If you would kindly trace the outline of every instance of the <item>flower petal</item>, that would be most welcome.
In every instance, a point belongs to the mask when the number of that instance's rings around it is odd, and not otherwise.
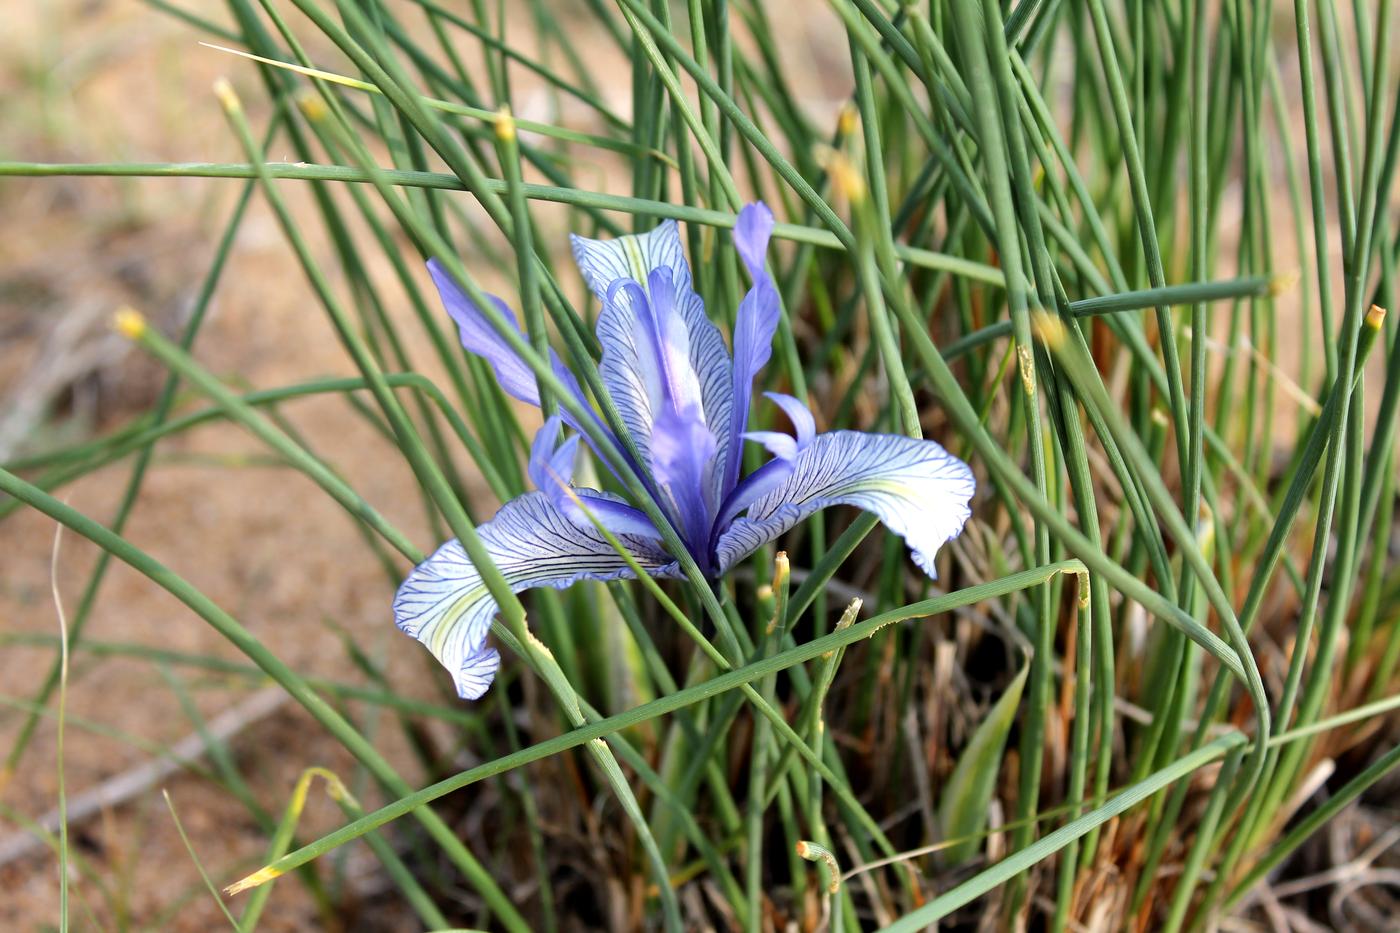
[[[534,373],[494,329],[481,310],[462,290],[436,259],[429,259],[427,265],[447,312],[458,326],[462,347],[487,360],[495,373],[503,390],[516,399],[538,406],[540,401]],[[518,333],[520,328],[513,312],[499,297],[487,295],[491,302]]]
[[[741,303],[737,313],[733,337],[732,398],[730,432],[723,487],[726,493],[734,488],[739,474],[742,458],[742,446],[737,439],[746,431],[753,381],[771,357],[771,344],[780,319],[780,300],[775,287],[764,266],[764,258],[773,226],[773,215],[765,204],[749,204],[741,211],[734,230],[735,245],[750,274],[753,284]]]
[[[780,432],[761,431],[747,432],[742,435],[744,439],[758,443],[765,447],[774,457],[789,461],[795,460],[798,452],[798,442],[794,437]]]
[[[686,261],[677,223],[673,220],[665,220],[650,232],[607,239],[591,239],[576,235],[570,237],[576,262],[584,279],[601,303],[605,302],[609,287],[618,279],[629,279],[640,284],[647,283],[650,272],[658,268],[671,268],[679,291],[693,290],[690,269]]]
[[[901,436],[839,431],[816,436],[794,461],[792,474],[780,485],[752,503],[745,517],[737,519],[719,538],[716,549],[720,570],[728,570],[734,563],[820,509],[837,504],[853,505],[875,514],[891,530],[903,537],[920,569],[935,577],[934,558],[940,546],[960,532],[970,514],[969,503],[976,486],[970,467],[934,442]]]
[[[496,651],[486,645],[487,634],[498,607],[460,543],[452,539],[411,572],[398,591],[392,607],[398,628],[423,643],[452,674],[460,696],[476,700],[488,689],[500,661]],[[595,529],[580,528],[557,510],[544,493],[528,493],[506,503],[492,520],[478,527],[480,539],[514,593],[537,587],[564,589],[583,579],[610,580],[634,576],[629,565]],[[650,540],[629,536],[618,537],[645,572],[662,577],[676,574],[676,563]]]
[[[545,421],[532,443],[527,474],[536,487],[547,495],[555,508],[579,527],[592,530],[596,522],[615,535],[628,534],[657,539],[661,536],[644,513],[626,504],[624,500],[609,493],[571,486],[580,437],[576,434],[560,444],[561,416],[555,415]]]
[[[725,429],[731,418],[732,395],[729,356],[719,330],[707,319],[702,300],[695,294],[676,223],[669,219],[650,232],[600,241],[572,235],[573,251],[582,275],[603,306],[596,327],[602,354],[598,372],[639,450],[645,467],[651,468],[651,434],[659,412],[653,402],[664,378],[658,370],[658,349],[683,347],[689,368],[678,374],[677,388],[689,391],[689,372],[698,383],[703,420],[714,428],[718,445],[715,462],[722,465],[729,441]],[[655,272],[670,269],[670,295],[652,294]],[[712,498],[719,498],[723,469],[712,469],[707,484]]]
[[[540,403],[535,373],[496,331],[483,313],[435,258],[428,260],[427,265],[445,308],[458,327],[460,342],[464,348],[486,360],[506,393],[519,400],[538,407]],[[550,350],[552,371],[586,409],[589,405],[575,377],[563,364],[554,351]],[[517,334],[521,332],[515,315],[502,299],[492,295],[486,295]],[[566,422],[575,427],[574,420],[566,414]]]
[[[765,396],[780,407],[793,425],[798,449],[805,448],[815,437],[815,419],[807,405],[793,396],[775,392],[766,392]]]
[[[656,422],[652,439],[653,468],[658,486],[669,500],[670,513],[678,519],[679,531],[703,569],[708,569],[709,547],[714,512],[719,504],[705,478],[712,475],[717,443],[715,436],[705,424],[697,405],[678,411],[668,406],[662,410]]]

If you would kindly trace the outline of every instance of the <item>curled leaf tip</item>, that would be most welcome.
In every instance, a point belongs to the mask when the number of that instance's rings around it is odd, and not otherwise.
[[[147,322],[143,315],[132,307],[122,307],[113,316],[113,327],[120,334],[128,339],[133,340],[139,339],[147,331]]]
[[[833,894],[839,890],[840,882],[840,869],[834,854],[829,849],[814,842],[799,840],[794,847],[796,854],[805,860],[824,863],[828,876],[827,891]]]

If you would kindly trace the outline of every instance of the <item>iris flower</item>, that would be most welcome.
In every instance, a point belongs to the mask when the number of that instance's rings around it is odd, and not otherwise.
[[[803,402],[789,395],[766,393],[792,425],[792,434],[747,430],[753,382],[768,360],[780,313],[779,297],[764,265],[773,215],[762,203],[744,207],[734,227],[734,245],[753,282],[737,312],[731,353],[695,291],[675,221],[666,221],[649,233],[604,240],[571,237],[578,268],[602,306],[595,331],[601,348],[599,374],[635,446],[635,459],[596,416],[574,377],[551,352],[552,368],[605,435],[623,462],[630,465],[703,574],[714,579],[821,508],[846,503],[871,512],[905,541],[917,566],[932,577],[938,548],[963,529],[976,483],[968,466],[931,440],[853,431],[816,432],[814,416]],[[684,577],[678,560],[644,512],[611,493],[571,485],[580,439],[588,440],[568,412],[547,419],[533,441],[528,472],[537,489],[510,500],[477,533],[514,593],[541,586],[563,589],[583,580],[607,581],[635,576],[632,567],[598,529],[606,528],[644,572],[657,577]],[[460,543],[452,539],[410,573],[392,605],[398,628],[422,642],[451,673],[462,698],[477,699],[489,688],[501,660],[486,638],[498,606]],[[429,269],[465,348],[488,361],[505,393],[535,406],[540,403],[535,376],[435,260]],[[764,465],[741,478],[743,442],[758,442],[772,455]],[[490,297],[508,321],[516,318],[499,298]]]

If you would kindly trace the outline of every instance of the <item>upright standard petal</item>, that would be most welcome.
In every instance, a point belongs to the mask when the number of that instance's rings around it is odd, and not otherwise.
[[[478,699],[490,685],[500,662],[496,650],[486,645],[487,634],[498,607],[460,543],[454,540],[443,545],[408,576],[392,604],[397,627],[425,645],[453,676],[459,695],[467,699]],[[612,580],[635,575],[624,559],[596,529],[580,527],[558,511],[545,493],[528,493],[506,503],[492,520],[477,528],[482,543],[514,593],[537,587],[564,589],[583,579]],[[648,539],[621,534],[618,539],[645,572],[656,577],[676,574],[676,562]]]
[[[940,546],[960,532],[970,514],[969,502],[976,488],[970,467],[934,442],[899,436],[840,431],[817,435],[794,459],[792,473],[783,483],[751,504],[745,517],[736,519],[719,538],[716,549],[721,572],[821,508],[839,504],[853,505],[876,515],[888,528],[903,537],[917,565],[931,576],[935,576],[934,558]]]
[[[735,246],[749,272],[753,284],[741,303],[737,313],[733,337],[732,403],[723,487],[726,493],[736,486],[742,459],[742,446],[739,440],[746,430],[753,380],[771,358],[771,344],[780,319],[779,296],[765,268],[765,256],[774,222],[772,212],[763,203],[749,204],[741,211],[734,230]]]
[[[573,250],[582,275],[603,306],[596,327],[602,354],[598,372],[641,454],[646,468],[651,468],[651,436],[659,412],[653,402],[653,390],[659,387],[654,335],[670,335],[665,346],[680,348],[698,386],[704,421],[715,429],[717,445],[716,462],[722,464],[729,444],[726,429],[731,417],[732,394],[729,355],[720,332],[706,316],[703,303],[695,292],[675,221],[665,221],[651,232],[601,241],[572,235]],[[658,270],[669,270],[670,295],[652,294]],[[707,482],[712,498],[719,498],[723,469],[713,469]]]

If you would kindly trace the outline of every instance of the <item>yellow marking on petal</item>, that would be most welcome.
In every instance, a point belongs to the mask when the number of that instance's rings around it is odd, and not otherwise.
[[[115,312],[113,319],[113,327],[120,334],[130,340],[140,339],[145,333],[148,326],[145,318],[140,312],[126,305]]]

